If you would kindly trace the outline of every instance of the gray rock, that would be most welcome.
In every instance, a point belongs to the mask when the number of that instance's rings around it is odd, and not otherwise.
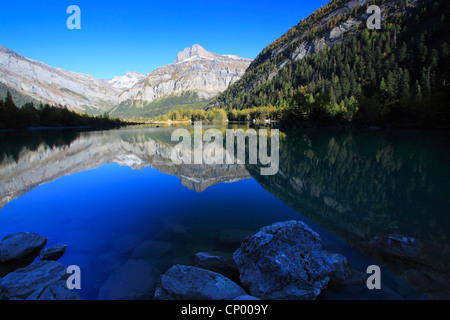
[[[204,252],[200,252],[195,255],[194,261],[194,265],[197,267],[212,271],[223,275],[229,278],[234,280],[239,278],[239,271],[237,266],[233,259],[214,255]]]
[[[60,280],[53,282],[41,290],[36,291],[27,298],[27,300],[80,300],[80,296],[74,291],[67,289],[67,285],[65,280]]]
[[[26,233],[23,232],[19,233],[6,236],[0,243],[0,263],[11,263],[19,261],[23,259],[32,259],[36,258],[39,254],[40,250],[46,245],[48,239],[41,236],[35,233]]]
[[[247,293],[238,285],[229,279],[217,273],[207,270],[191,266],[175,265],[162,275],[159,281],[155,294],[155,299],[160,300],[231,300]]]
[[[367,274],[355,271],[352,267],[347,258],[342,255],[335,253],[327,253],[328,257],[330,258],[333,264],[334,268],[330,278],[330,282],[328,286],[331,290],[338,291],[342,290],[347,286],[361,286],[366,284]]]
[[[51,247],[42,249],[39,256],[41,260],[45,260],[56,261],[63,256],[68,246],[64,245],[56,245]]]
[[[331,281],[339,283],[343,283],[351,277],[352,273],[352,268],[346,257],[336,253],[327,253],[333,264],[334,268],[334,270],[331,276]]]
[[[299,221],[288,221],[290,222],[276,223],[262,229],[244,240],[241,246],[234,254],[234,259],[239,268],[241,281],[245,288],[249,289],[250,294],[261,299],[273,300],[296,299],[315,299],[327,285],[334,270],[333,262],[322,249],[319,235],[313,231],[305,224]]]
[[[46,292],[46,296],[55,290],[55,292],[61,292],[61,290],[55,288],[59,285],[54,283],[63,280],[67,278],[66,267],[58,262],[52,261],[38,261],[26,267],[11,273],[0,279],[0,299],[2,300],[14,298],[22,299],[33,298],[38,298],[47,289],[51,290]],[[58,293],[56,297],[65,296]]]
[[[98,298],[100,300],[132,300],[148,298],[152,297],[155,289],[160,272],[148,262],[143,260],[130,260],[110,275],[100,288]]]

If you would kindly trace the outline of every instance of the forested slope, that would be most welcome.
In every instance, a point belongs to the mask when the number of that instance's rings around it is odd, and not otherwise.
[[[366,124],[414,122],[424,126],[445,125],[450,121],[450,112],[448,107],[450,72],[450,48],[448,42],[450,35],[450,5],[448,1],[375,1],[368,3],[364,1],[342,1],[336,0],[323,7],[266,48],[254,61],[241,80],[218,97],[210,106],[233,110],[274,107],[278,112],[270,112],[286,123],[294,125],[305,121],[323,123],[351,121]],[[378,4],[382,10],[382,30],[369,30],[366,26],[368,4]]]

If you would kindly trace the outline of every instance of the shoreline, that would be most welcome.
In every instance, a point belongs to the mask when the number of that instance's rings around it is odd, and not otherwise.
[[[80,129],[86,129],[94,131],[99,130],[103,130],[103,129],[107,130],[117,128],[128,126],[140,125],[142,123],[133,122],[129,122],[131,123],[123,123],[115,125],[98,126],[94,127],[90,126],[64,126],[48,127],[44,126],[40,127],[31,127],[19,129],[0,129],[0,133],[19,132],[27,132],[50,131],[67,130]]]

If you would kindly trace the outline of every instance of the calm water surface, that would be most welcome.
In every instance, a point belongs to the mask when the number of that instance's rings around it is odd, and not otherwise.
[[[79,293],[85,299],[150,299],[158,277],[174,264],[193,264],[193,255],[202,250],[231,256],[243,236],[275,222],[291,220],[302,220],[320,234],[324,249],[346,255],[355,269],[364,272],[370,264],[382,266],[382,290],[372,292],[366,288],[350,287],[338,293],[326,292],[324,299],[420,299],[449,297],[450,202],[449,139],[448,134],[401,131],[339,130],[301,130],[282,132],[280,138],[280,170],[276,176],[260,176],[259,166],[241,165],[176,165],[169,159],[175,143],[169,140],[174,128],[136,127],[97,132],[59,131],[0,134],[0,238],[16,232],[36,232],[50,239],[47,245],[68,244],[67,252],[59,261],[65,265],[79,265],[82,271],[82,289]],[[375,238],[393,234],[412,237],[424,245],[420,255],[412,259],[400,259],[381,251],[372,244]]]

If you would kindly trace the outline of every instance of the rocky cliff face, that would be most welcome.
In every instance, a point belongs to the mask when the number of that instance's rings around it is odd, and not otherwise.
[[[174,63],[157,69],[147,75],[145,79],[128,90],[125,90],[119,97],[119,103],[129,100],[133,101],[135,105],[143,105],[174,94],[178,95],[184,92],[197,92],[200,98],[212,98],[240,79],[252,61],[250,60],[231,55],[219,55],[207,51],[199,45],[195,45],[190,48],[187,48],[178,54],[177,59]]]
[[[319,35],[312,39],[307,39],[304,33],[300,33],[287,42],[282,43],[272,50],[270,57],[272,59],[284,54],[287,59],[281,61],[277,69],[280,70],[290,61],[303,59],[307,54],[316,54],[345,40],[347,35],[362,31],[366,26],[367,20],[371,15],[364,10],[360,13],[356,14],[352,14],[353,10],[374,4],[367,0],[350,0],[344,2],[342,5],[330,10],[319,19],[312,27]],[[382,22],[391,16],[404,14],[406,11],[402,10],[400,5],[402,1],[396,0],[391,0],[379,5],[381,12]],[[328,23],[338,17],[348,17],[337,25],[331,28],[327,28]],[[420,0],[412,0],[408,2],[410,7],[415,7]],[[331,8],[334,2],[330,2]],[[290,48],[296,48],[292,52]]]
[[[230,55],[219,55],[207,51],[198,44],[179,53],[175,63],[157,69],[153,72],[146,75],[135,72],[129,72],[123,76],[115,77],[110,80],[101,80],[92,76],[51,67],[45,64],[27,58],[7,48],[0,46],[0,83],[38,101],[46,103],[66,105],[72,109],[97,113],[102,113],[112,109],[120,103],[129,100],[143,103],[150,103],[170,95],[179,95],[185,92],[197,92],[200,98],[210,98],[225,90],[243,75],[251,60],[245,59]]]

